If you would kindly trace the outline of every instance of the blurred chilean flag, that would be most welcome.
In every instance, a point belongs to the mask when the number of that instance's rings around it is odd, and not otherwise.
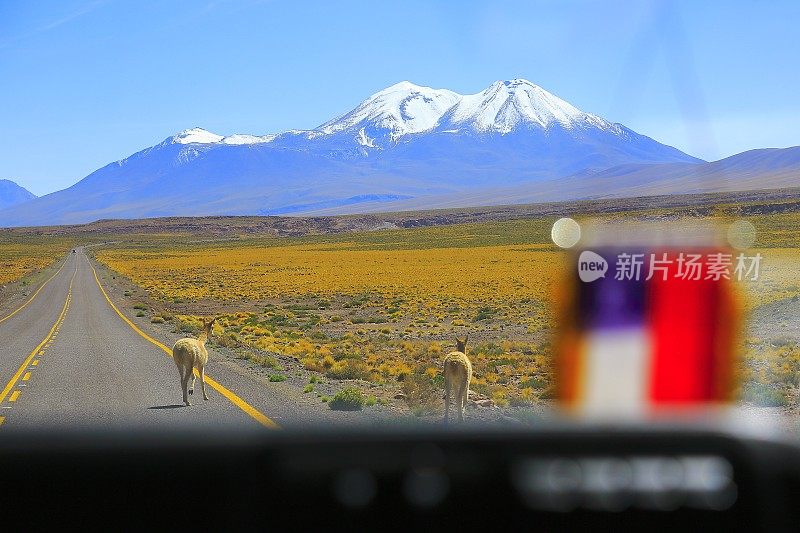
[[[585,251],[578,256],[577,269],[569,278],[561,295],[560,326],[556,358],[557,395],[562,404],[574,413],[586,415],[646,417],[653,414],[690,409],[732,400],[735,360],[734,353],[739,315],[730,280],[719,266],[708,265],[708,259],[724,258],[725,250],[714,248],[639,250],[605,248]],[[687,263],[687,256],[696,261]],[[608,263],[604,273],[602,263]]]

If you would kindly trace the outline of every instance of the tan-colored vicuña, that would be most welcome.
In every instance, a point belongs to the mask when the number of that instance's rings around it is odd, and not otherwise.
[[[466,354],[466,348],[467,336],[463,339],[456,339],[457,351],[451,352],[447,355],[444,361],[445,401],[445,422],[449,422],[450,398],[452,390],[455,396],[458,420],[463,421],[465,405],[467,401],[469,386],[472,375],[472,366],[470,361]]]
[[[212,333],[212,328],[216,318],[209,320],[203,320],[203,330],[197,339],[189,338],[178,339],[173,348],[173,358],[178,368],[180,376],[184,402],[186,406],[190,406],[189,395],[193,394],[195,379],[193,369],[197,369],[200,377],[203,396],[204,401],[209,399],[206,393],[204,368],[208,361],[208,352],[206,348],[206,343]],[[191,377],[191,386],[188,385]]]

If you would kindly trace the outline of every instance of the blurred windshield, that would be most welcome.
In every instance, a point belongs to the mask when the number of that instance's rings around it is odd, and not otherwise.
[[[800,378],[799,307],[800,148],[793,48],[797,3],[586,2],[412,3],[290,3],[242,1],[141,6],[122,2],[54,2],[0,5],[0,97],[4,103],[0,171],[0,241],[0,431],[202,428],[292,430],[347,428],[369,431],[400,427],[532,430],[560,421],[746,420],[795,435]]]

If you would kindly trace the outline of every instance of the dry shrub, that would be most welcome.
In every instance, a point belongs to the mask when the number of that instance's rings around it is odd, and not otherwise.
[[[226,333],[226,334],[216,337],[213,339],[216,344],[222,347],[233,348],[239,346],[240,343],[236,334],[234,333]]]
[[[437,411],[441,404],[441,400],[442,392],[433,379],[425,373],[425,368],[419,368],[405,377],[402,388],[406,403],[416,416],[420,416],[433,413]]]
[[[305,369],[317,372],[324,372],[325,368],[322,363],[322,362],[319,358],[311,357],[307,357],[300,360]]]
[[[341,380],[346,379],[365,379],[369,377],[369,367],[361,361],[349,359],[335,362],[332,366],[325,371],[325,375],[333,379]]]

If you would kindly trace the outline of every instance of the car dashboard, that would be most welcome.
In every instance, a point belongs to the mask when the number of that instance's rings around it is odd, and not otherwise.
[[[286,529],[367,530],[423,527],[434,530],[501,530],[511,528],[606,530],[610,527],[634,527],[655,530],[698,527],[779,531],[797,529],[800,513],[793,500],[800,494],[800,448],[788,441],[749,436],[713,429],[558,425],[533,431],[451,430],[410,429],[375,431],[292,431],[226,434],[209,431],[150,434],[93,433],[9,435],[0,442],[0,467],[7,485],[0,495],[6,525],[18,527],[49,527],[66,524],[132,528],[143,527],[253,529]]]

